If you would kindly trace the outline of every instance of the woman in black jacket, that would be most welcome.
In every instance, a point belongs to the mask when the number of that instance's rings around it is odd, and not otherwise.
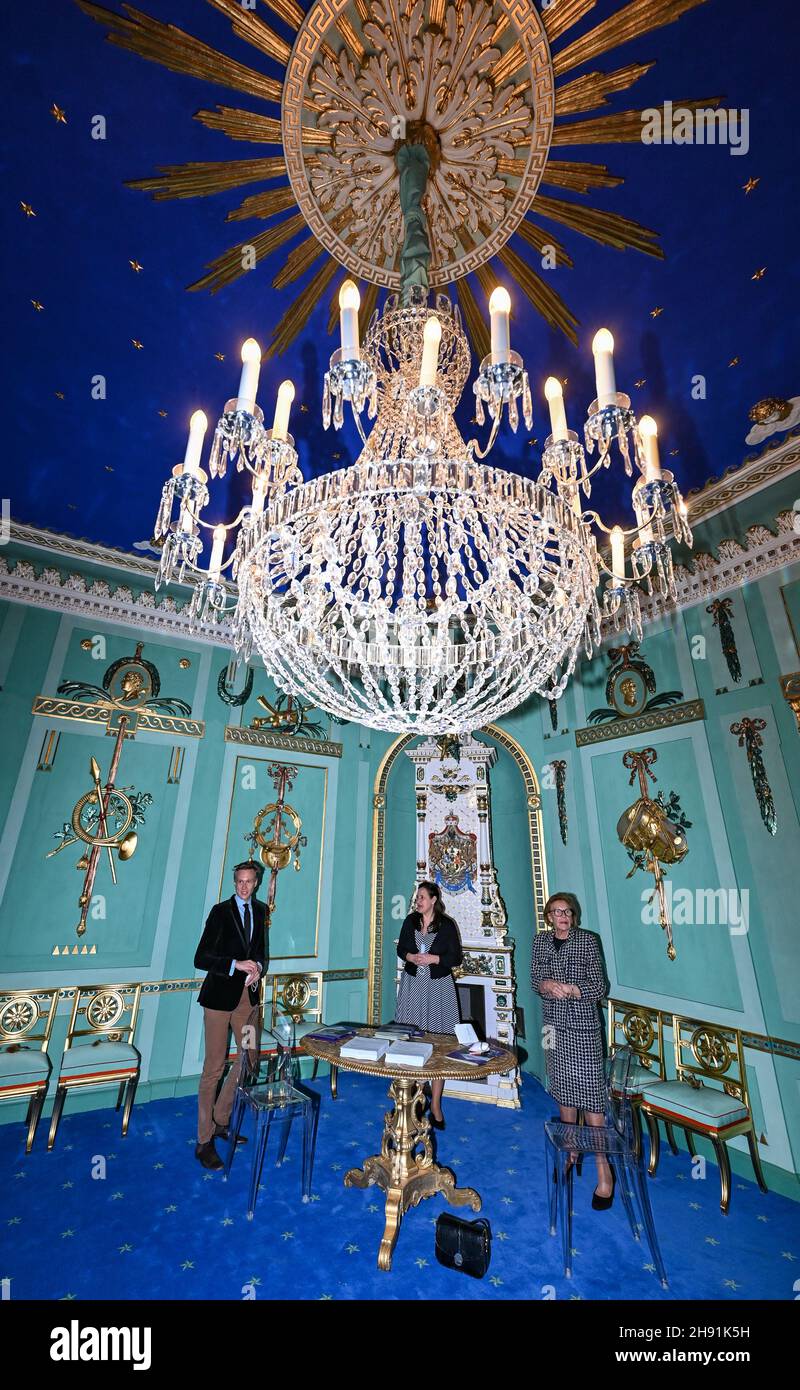
[[[422,881],[417,888],[414,910],[404,920],[398,943],[398,955],[404,964],[397,1000],[396,1020],[433,1033],[453,1033],[460,1018],[457,993],[452,971],[463,959],[457,924],[445,913],[440,886],[430,881]],[[431,1120],[435,1128],[444,1129],[441,1105],[444,1080],[432,1080],[431,1085]]]

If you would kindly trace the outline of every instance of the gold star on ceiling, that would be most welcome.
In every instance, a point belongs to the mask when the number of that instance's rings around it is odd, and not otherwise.
[[[164,410],[162,409],[158,411],[158,415],[162,418],[166,418],[168,413]]]
[[[766,265],[756,270],[756,272],[752,275],[751,280],[756,281],[761,280],[764,276],[766,272]]]
[[[138,262],[138,260],[134,259],[129,261],[129,266],[137,273],[141,272],[143,268],[142,264]]]
[[[43,310],[44,307],[42,303],[36,299],[32,299],[31,302],[34,308],[37,312]]]
[[[219,362],[224,362],[225,358],[225,353],[216,352],[215,355],[216,360],[221,361]]]
[[[64,392],[56,390],[54,394],[58,399],[62,400],[65,398],[64,393]]]
[[[678,455],[680,450],[676,448],[669,451],[671,456],[673,457]]]
[[[739,366],[740,360],[739,356],[735,356],[729,361],[728,366],[731,367]]]
[[[663,306],[657,306],[650,311],[650,316],[653,320],[663,313]]]
[[[114,469],[113,466],[108,465],[104,465],[106,471],[113,473]]]
[[[750,176],[746,184],[742,186],[744,192],[749,195],[758,185],[760,182],[760,177],[755,178]]]
[[[646,378],[640,378],[635,381],[635,386],[640,389],[643,388],[646,383]]]
[[[130,340],[135,349],[140,350],[143,348],[143,343],[137,339],[134,338]]]
[[[309,409],[308,405],[302,402],[299,406],[300,413],[308,413]]]
[[[20,205],[21,209],[27,217],[34,217],[37,215],[31,205],[21,200]]]
[[[54,102],[50,110],[50,114],[54,117],[57,123],[67,123],[67,120],[64,109],[59,108]]]

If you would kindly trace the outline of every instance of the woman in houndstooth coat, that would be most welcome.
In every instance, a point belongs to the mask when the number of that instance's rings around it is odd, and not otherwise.
[[[532,946],[531,985],[542,996],[549,1090],[559,1107],[562,1122],[576,1123],[578,1109],[583,1110],[589,1125],[604,1125],[607,1095],[604,1073],[602,1030],[598,1004],[608,994],[608,986],[597,939],[592,933],[580,929],[581,911],[577,898],[569,892],[550,896],[543,913],[550,930],[538,933]],[[598,1155],[598,1185],[595,1196],[603,1201],[613,1195],[613,1177],[606,1159]]]

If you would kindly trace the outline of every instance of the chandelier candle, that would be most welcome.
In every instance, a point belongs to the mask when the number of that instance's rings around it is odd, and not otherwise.
[[[241,347],[242,369],[239,386],[237,402],[237,409],[252,414],[255,406],[261,363],[261,351],[260,346],[254,338],[248,338]]]
[[[339,295],[341,345],[342,360],[353,360],[359,358],[359,336],[358,313],[360,306],[360,295],[356,284],[350,280],[346,280],[341,288]]]
[[[438,356],[442,333],[442,329],[438,319],[432,316],[426,321],[423,333],[423,350],[419,382],[420,386],[435,386],[438,367]]]
[[[499,285],[493,292],[490,298],[489,305],[491,324],[491,351],[494,361],[500,363],[508,362],[510,351],[510,316],[511,302],[507,290]]]
[[[209,578],[217,583],[220,579],[222,564],[222,559],[226,535],[226,529],[224,525],[218,525],[213,531],[213,542],[209,566]]]
[[[545,383],[544,391],[549,407],[551,430],[553,441],[566,440],[569,433],[566,418],[562,384],[555,377],[549,377]]]
[[[285,440],[287,435],[290,411],[295,392],[293,384],[290,380],[286,380],[280,386],[278,392],[272,430],[272,438],[278,440]]]
[[[650,415],[644,415],[639,422],[639,432],[643,447],[645,462],[644,478],[647,483],[661,479],[662,473],[660,464],[656,422]]]
[[[183,470],[198,478],[203,477],[203,472],[200,466],[204,438],[208,422],[205,413],[201,410],[196,410],[191,417],[189,437],[183,464]]]
[[[614,340],[609,330],[602,328],[594,337],[592,347],[594,356],[598,409],[611,405],[616,405],[617,393],[613,360]]]
[[[611,545],[611,568],[615,579],[623,579],[625,574],[625,543],[624,534],[621,527],[617,525],[612,528],[610,535]]]

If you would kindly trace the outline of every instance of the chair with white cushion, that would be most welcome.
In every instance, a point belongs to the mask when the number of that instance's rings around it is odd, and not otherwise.
[[[763,1192],[768,1190],[762,1170],[748,1094],[741,1034],[738,1030],[675,1015],[673,1019],[676,1079],[645,1086],[641,1092],[641,1109],[646,1118],[650,1139],[650,1175],[656,1175],[659,1157],[658,1120],[680,1125],[686,1135],[690,1154],[694,1157],[693,1134],[704,1136],[712,1143],[719,1165],[721,1182],[721,1211],[727,1215],[730,1201],[731,1173],[727,1142],[738,1135],[746,1135],[756,1181]]]
[[[131,984],[77,987],[60,1065],[47,1148],[53,1148],[67,1093],[72,1090],[116,1085],[118,1089],[116,1109],[123,1105],[122,1136],[126,1136],[141,1065],[141,1056],[133,1041],[138,1017],[142,984]],[[79,1026],[83,1019],[86,1026]]]
[[[637,1155],[641,1150],[642,1139],[641,1116],[641,1093],[645,1087],[652,1087],[665,1079],[665,1069],[662,1015],[659,1011],[640,1004],[631,1004],[620,1000],[608,999],[608,1037],[609,1053],[613,1053],[621,1046],[631,1050],[631,1062],[626,1090],[631,1104],[635,1143]],[[667,1133],[673,1152],[677,1152],[671,1125],[667,1123]]]
[[[30,1153],[44,1105],[52,1070],[48,1049],[60,991],[54,988],[1,992],[0,997],[0,1100],[13,1101],[28,1100],[26,1153]]]

